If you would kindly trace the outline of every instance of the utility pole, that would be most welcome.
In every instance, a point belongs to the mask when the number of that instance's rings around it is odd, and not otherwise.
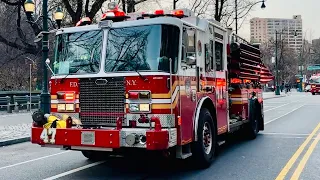
[[[48,74],[46,66],[46,60],[48,57],[49,46],[48,37],[48,9],[47,11],[48,5],[48,0],[43,0],[43,5],[42,9],[43,13],[43,30],[42,49],[42,60],[43,76],[42,91],[40,96],[41,100],[41,111],[45,114],[50,112],[50,103],[49,105],[50,99],[50,95],[48,91]]]

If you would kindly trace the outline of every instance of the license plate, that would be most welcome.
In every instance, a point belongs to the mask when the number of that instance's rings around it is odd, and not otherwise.
[[[86,145],[94,145],[95,143],[95,133],[93,132],[86,131],[82,131],[81,136],[81,144]]]

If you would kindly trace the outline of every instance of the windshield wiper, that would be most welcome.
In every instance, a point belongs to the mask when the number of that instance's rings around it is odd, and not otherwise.
[[[142,75],[141,74],[139,71],[140,70],[135,70],[144,81],[148,81],[147,77],[146,77]]]

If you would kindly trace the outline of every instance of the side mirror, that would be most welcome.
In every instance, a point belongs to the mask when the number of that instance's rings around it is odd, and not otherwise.
[[[196,58],[192,56],[189,56],[188,55],[186,64],[189,65],[196,65]]]
[[[51,72],[54,77],[55,75],[55,73],[53,71],[50,66],[50,60],[48,57],[45,62],[45,63],[47,67]]]

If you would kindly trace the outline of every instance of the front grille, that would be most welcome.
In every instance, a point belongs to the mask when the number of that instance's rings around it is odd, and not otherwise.
[[[87,125],[97,125],[116,126],[116,121],[119,116],[124,120],[125,106],[125,92],[124,77],[108,77],[110,78],[94,79],[81,79],[79,84],[80,92],[79,100],[80,104],[80,117],[82,124]]]

